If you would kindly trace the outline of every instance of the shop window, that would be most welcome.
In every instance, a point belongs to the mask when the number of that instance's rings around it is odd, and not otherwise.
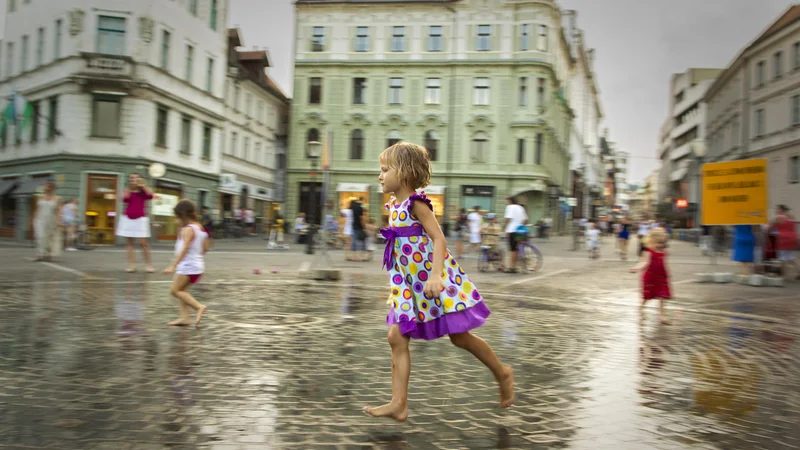
[[[151,213],[157,226],[157,232],[159,240],[174,240],[177,235],[178,225],[174,216],[174,207],[183,196],[183,186],[179,183],[172,182],[164,180],[157,180],[154,187],[154,198],[151,204]]]
[[[117,217],[117,194],[118,176],[103,174],[89,174],[87,180],[87,189],[85,201],[85,223],[88,228],[91,242],[99,244],[113,244]]]

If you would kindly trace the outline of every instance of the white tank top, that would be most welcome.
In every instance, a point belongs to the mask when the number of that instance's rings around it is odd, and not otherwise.
[[[176,268],[176,273],[183,275],[194,275],[203,274],[205,269],[203,249],[203,242],[207,239],[208,235],[203,229],[196,225],[190,223],[189,227],[194,231],[194,238],[189,244],[189,249],[183,260],[179,262]],[[178,234],[175,247],[175,256],[179,255],[184,248],[184,244],[180,234]]]

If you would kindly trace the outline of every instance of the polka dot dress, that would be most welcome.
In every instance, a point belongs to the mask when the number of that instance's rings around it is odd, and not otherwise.
[[[464,317],[452,317],[459,330],[453,330],[454,323],[450,324],[449,330],[440,326],[436,336],[425,336],[424,338],[435,338],[442,334],[466,331],[483,323],[483,318],[488,315],[488,311],[482,303],[482,296],[461,267],[448,251],[445,256],[444,266],[441,275],[444,284],[438,299],[424,294],[424,285],[432,275],[433,253],[433,242],[423,230],[422,236],[397,237],[393,248],[394,264],[389,270],[391,287],[388,303],[390,308],[387,324],[399,324],[403,330],[413,329],[411,322],[428,325],[449,315],[464,316],[455,313],[464,312],[478,304],[486,311],[479,317],[466,318],[467,326]],[[385,205],[389,212],[389,227],[423,226],[410,212],[412,201],[423,201],[431,208],[430,200],[423,195],[416,194],[397,206],[394,197]]]

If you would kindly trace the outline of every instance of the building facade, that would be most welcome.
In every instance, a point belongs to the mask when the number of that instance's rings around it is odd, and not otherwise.
[[[775,206],[785,204],[795,211],[800,210],[800,4],[791,7],[740,53],[729,67],[721,74],[705,96],[708,107],[707,125],[709,137],[708,161],[726,161],[739,159],[764,158],[768,160],[768,187],[769,217],[774,214]]]
[[[688,208],[682,212],[687,226],[692,227],[696,225],[700,209],[700,171],[705,153],[707,104],[703,101],[706,92],[723,69],[691,68],[685,72],[671,75],[669,110],[664,132],[668,130],[669,136],[667,142],[662,144],[660,155],[662,163],[662,175],[664,183],[661,212],[666,213],[674,209],[675,199],[682,198],[688,200]]]
[[[352,199],[362,198],[372,218],[381,220],[388,195],[381,194],[378,182],[378,156],[384,148],[403,139],[427,147],[433,166],[432,186],[426,188],[440,221],[446,221],[463,207],[502,213],[508,196],[518,196],[533,221],[551,216],[557,225],[564,217],[558,201],[571,192],[569,143],[574,113],[569,104],[568,84],[572,61],[561,25],[561,13],[554,1],[521,2],[504,0],[415,2],[398,0],[372,3],[341,1],[298,0],[296,4],[296,55],[286,202],[290,218],[301,212],[319,220],[322,200],[318,164],[308,154],[308,142],[329,142],[330,186],[324,200],[336,210],[347,207]]]
[[[221,124],[225,120],[223,102],[226,66],[226,30],[227,0],[171,1],[76,0],[68,2],[9,1],[0,68],[0,96],[4,99],[17,92],[34,107],[31,122],[6,128],[0,137],[0,183],[2,198],[2,236],[23,239],[30,236],[35,194],[45,180],[53,179],[62,198],[78,197],[80,211],[93,243],[113,243],[116,218],[123,212],[122,195],[129,174],[137,172],[147,177],[147,166],[156,161],[167,166],[165,177],[148,181],[160,198],[152,206],[154,234],[163,239],[173,239],[177,229],[170,206],[180,198],[191,198],[201,205],[214,206],[221,163]]]
[[[232,218],[234,208],[252,208],[256,213],[259,223],[272,221],[281,208],[283,189],[289,103],[287,98],[265,72],[270,66],[267,52],[263,50],[239,50],[243,45],[240,29],[229,29],[228,34],[228,68],[225,87],[225,124],[222,161],[218,201],[216,208],[222,218]]]
[[[571,10],[563,13],[566,20],[565,31],[570,46],[573,62],[569,85],[570,103],[574,114],[573,129],[570,138],[571,169],[573,180],[572,196],[576,199],[576,205],[573,211],[573,218],[591,218],[591,206],[593,201],[601,199],[603,189],[602,174],[600,167],[599,132],[603,116],[594,69],[595,49],[586,49],[583,33],[577,26],[578,11]]]

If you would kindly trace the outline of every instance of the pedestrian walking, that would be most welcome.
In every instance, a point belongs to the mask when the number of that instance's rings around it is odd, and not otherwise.
[[[621,260],[625,261],[628,257],[628,245],[630,237],[630,224],[627,219],[623,219],[619,227],[619,232],[617,236],[618,246],[620,257]],[[639,237],[640,241],[643,238]]]
[[[401,422],[406,420],[410,366],[409,338],[432,340],[448,334],[453,344],[470,352],[491,370],[500,388],[500,407],[509,407],[514,401],[514,377],[512,367],[503,365],[487,343],[469,332],[484,323],[490,312],[477,289],[457,262],[447,251],[446,242],[433,211],[432,203],[423,193],[419,194],[415,191],[430,184],[431,170],[427,149],[414,144],[401,142],[384,150],[380,156],[380,182],[383,192],[395,194],[386,205],[390,216],[390,227],[380,230],[387,241],[382,264],[390,271],[391,291],[388,301],[390,307],[386,322],[389,327],[388,338],[392,355],[392,401],[380,407],[365,407],[364,411],[373,416],[389,417]]]
[[[468,253],[473,253],[477,256],[480,250],[481,238],[480,228],[482,223],[482,217],[479,206],[475,206],[473,211],[467,215],[469,235],[469,248]]]
[[[600,236],[601,232],[598,227],[596,223],[592,221],[593,222],[589,222],[589,228],[586,232],[586,240],[587,248],[589,255],[589,259],[595,259],[599,258],[600,242]]]
[[[344,218],[343,233],[343,243],[345,251],[345,258],[348,262],[354,260],[352,247],[353,231],[353,210],[348,207],[339,211]]]
[[[126,206],[123,214],[119,219],[117,226],[116,235],[126,239],[128,262],[127,272],[131,273],[136,271],[134,240],[138,240],[145,259],[146,269],[148,273],[154,272],[151,261],[151,255],[148,241],[151,235],[149,219],[146,214],[146,204],[154,197],[152,192],[146,187],[145,180],[137,173],[131,173],[128,178],[128,186],[123,192],[123,201]]]
[[[755,258],[755,245],[756,241],[752,225],[736,225],[734,228],[734,234],[732,260],[740,263],[740,275],[751,275],[753,270],[753,265]]]
[[[791,215],[789,207],[785,205],[778,205],[776,211],[776,215],[771,224],[771,230],[776,236],[776,240],[777,256],[781,264],[781,270],[784,280],[790,280],[789,267],[792,266],[799,273],[796,273],[796,279],[800,280],[800,271],[798,271],[798,264],[795,257],[798,247],[797,226],[794,217]]]
[[[669,323],[665,314],[665,301],[672,298],[669,282],[669,277],[666,265],[666,230],[659,226],[650,230],[644,241],[645,247],[640,262],[629,270],[634,274],[644,269],[642,280],[642,309],[649,300],[658,299],[661,322],[665,324]]]
[[[170,294],[180,300],[180,317],[167,324],[171,326],[181,326],[190,325],[192,322],[189,316],[189,307],[195,310],[194,326],[198,326],[207,307],[196,300],[188,291],[190,286],[197,283],[202,276],[205,270],[204,256],[208,249],[208,235],[197,220],[197,215],[194,203],[185,199],[178,202],[174,209],[175,216],[181,228],[176,240],[175,251],[175,257],[167,268],[163,270],[163,274],[174,274],[170,290]]]
[[[33,216],[33,221],[34,233],[37,246],[37,254],[36,261],[51,261],[53,257],[59,256],[61,248],[61,234],[59,230],[62,224],[60,215],[61,205],[61,199],[55,193],[56,187],[54,181],[47,181],[44,186],[44,193],[38,197],[36,204],[36,210]]]
[[[454,237],[456,241],[456,258],[460,260],[463,256],[464,252],[464,238],[467,232],[468,216],[465,208],[461,208],[458,215],[455,218],[456,225],[455,226],[455,233]]]
[[[65,251],[78,251],[75,247],[76,231],[78,223],[77,208],[77,198],[73,197],[61,207],[61,223],[66,233]]]

